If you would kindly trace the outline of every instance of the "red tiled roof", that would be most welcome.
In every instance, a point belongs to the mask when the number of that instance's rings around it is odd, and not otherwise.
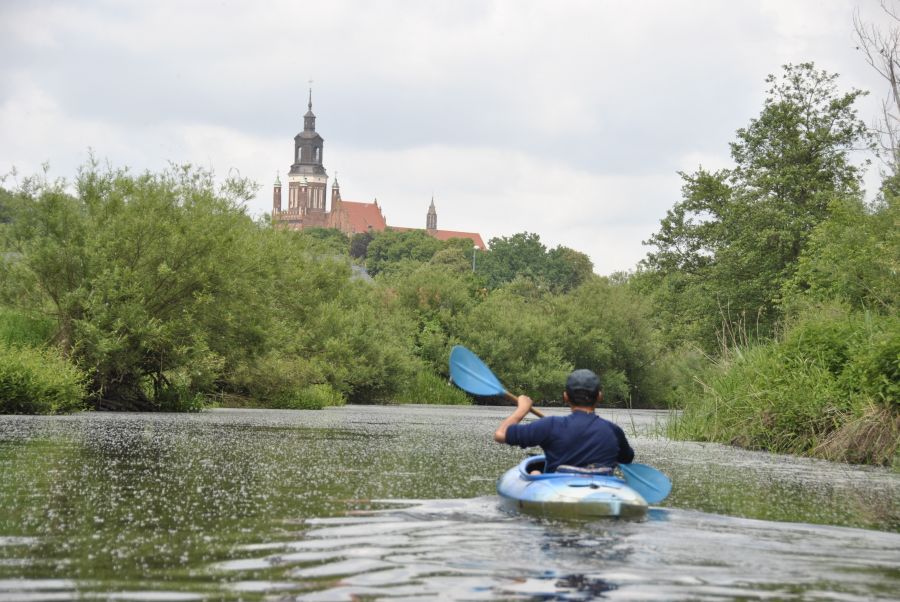
[[[480,250],[485,250],[486,246],[483,241],[479,233],[474,233],[457,231],[443,230],[435,230],[416,228],[389,226],[392,230],[404,232],[418,230],[423,231],[435,238],[442,241],[446,241],[455,238],[462,238],[471,240]]]
[[[474,233],[457,231],[443,230],[426,230],[427,233],[439,240],[444,241],[454,238],[465,238],[469,239],[481,250],[485,250],[486,247],[479,233]]]
[[[351,233],[360,233],[368,231],[370,228],[374,231],[383,231],[386,227],[386,222],[379,206],[374,203],[365,203],[340,200],[341,221],[349,228]]]

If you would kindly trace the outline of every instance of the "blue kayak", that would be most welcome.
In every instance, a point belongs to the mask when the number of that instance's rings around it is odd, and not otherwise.
[[[564,518],[597,518],[606,517],[641,518],[647,514],[648,505],[644,498],[617,476],[574,473],[529,474],[534,470],[542,470],[546,459],[542,455],[529,457],[502,475],[497,484],[497,489],[505,509],[518,511],[533,515]]]

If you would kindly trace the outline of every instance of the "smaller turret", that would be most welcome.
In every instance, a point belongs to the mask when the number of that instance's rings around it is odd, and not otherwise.
[[[273,189],[273,216],[274,216],[281,212],[282,205],[281,190],[281,186],[280,175],[281,174],[277,173]]]
[[[436,209],[434,204],[434,200],[433,195],[431,201],[427,214],[426,219],[426,230],[437,230],[437,218]]]
[[[331,211],[334,212],[336,207],[340,204],[341,200],[339,183],[337,177],[337,172],[335,172],[335,178],[332,187],[331,207]]]

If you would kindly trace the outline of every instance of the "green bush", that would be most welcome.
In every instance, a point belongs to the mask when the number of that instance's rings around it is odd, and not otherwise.
[[[875,320],[879,327],[856,347],[850,361],[841,374],[841,382],[848,390],[860,392],[869,395],[877,402],[886,406],[896,412],[900,406],[900,316],[881,317]]]
[[[271,400],[269,407],[280,409],[321,409],[331,406],[340,406],[345,404],[346,400],[342,394],[327,383],[319,383],[306,386],[294,391],[284,392],[278,395]]]
[[[86,407],[86,376],[82,371],[62,357],[56,350],[25,347],[15,347],[0,343],[0,412],[18,414],[55,414],[80,410]]]
[[[811,306],[800,313],[789,326],[779,347],[779,352],[788,358],[810,360],[828,371],[845,396],[863,395],[881,403],[897,405],[900,394],[900,318],[864,311],[853,311],[841,302]]]
[[[680,410],[699,385],[698,378],[709,365],[709,358],[701,350],[694,346],[684,345],[664,354],[655,366],[660,382],[664,383],[660,387],[660,399],[665,401],[669,408]]]
[[[252,401],[248,403],[242,403],[243,407],[265,407],[279,409],[320,409],[330,406],[338,406],[346,404],[346,398],[343,393],[331,384],[321,382],[326,376],[327,372],[316,359],[309,360],[293,356],[283,356],[275,353],[257,359],[253,364],[242,365],[231,377],[232,384],[236,386],[239,393]]]
[[[315,361],[310,361],[294,356],[289,356],[276,353],[270,353],[251,362],[240,365],[230,377],[230,381],[236,392],[253,400],[257,400],[262,407],[279,407],[298,396],[300,391],[324,378],[324,372]]]
[[[562,351],[563,358],[576,368],[589,368],[601,375],[605,398],[610,403],[631,403],[639,407],[664,405],[669,377],[660,362],[663,355],[661,346],[650,326],[650,305],[628,283],[596,276],[568,295],[557,296],[554,301],[551,315],[557,330],[553,337]]]
[[[780,341],[734,349],[695,376],[698,386],[680,389],[684,413],[671,427],[673,437],[729,443],[750,448],[864,461],[890,459],[896,446],[898,377],[900,370],[900,322],[897,318],[851,311],[839,305],[810,307],[790,325]]]
[[[472,403],[470,397],[464,392],[450,384],[448,380],[426,369],[417,372],[401,386],[397,399],[398,403],[451,405],[467,405]]]
[[[574,367],[565,356],[557,337],[558,325],[553,306],[546,293],[529,281],[519,279],[492,293],[460,320],[458,338],[488,365],[510,392],[528,394],[537,401],[560,400],[566,377]]]

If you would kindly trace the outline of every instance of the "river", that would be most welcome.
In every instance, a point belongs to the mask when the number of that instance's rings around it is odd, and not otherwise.
[[[625,427],[640,460],[671,476],[673,494],[640,522],[605,520],[571,523],[506,514],[498,508],[495,479],[528,452],[496,444],[490,438],[508,407],[352,406],[317,411],[215,410],[189,415],[88,413],[57,417],[0,416],[0,600],[366,600],[370,599],[541,600],[896,600],[900,591],[900,475],[881,468],[852,466],[735,449],[727,446],[671,441],[662,436],[665,412],[609,410],[599,412]]]

